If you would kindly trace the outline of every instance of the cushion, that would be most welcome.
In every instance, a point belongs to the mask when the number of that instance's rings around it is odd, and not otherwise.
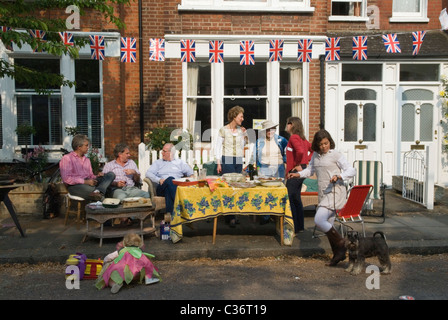
[[[306,178],[303,183],[305,186],[306,184],[306,192],[318,192],[318,184],[317,179],[314,179]],[[303,193],[303,190],[302,191]]]

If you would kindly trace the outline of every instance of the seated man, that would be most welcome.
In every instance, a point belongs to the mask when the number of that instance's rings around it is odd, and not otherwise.
[[[127,145],[119,142],[114,149],[114,155],[116,159],[109,162],[103,167],[103,173],[113,172],[115,174],[115,178],[109,188],[112,197],[122,200],[129,197],[140,197],[149,198],[149,193],[134,185],[140,182],[140,173],[135,162],[130,158],[131,156],[130,151]]]
[[[103,200],[107,189],[114,179],[115,177],[114,173],[110,172],[105,175],[101,171],[96,177],[93,173],[91,163],[89,158],[85,156],[87,154],[89,147],[89,140],[86,135],[78,134],[73,137],[72,144],[73,151],[66,155],[64,155],[60,162],[59,166],[62,179],[66,186],[68,191],[71,195],[78,196],[88,200],[99,201]]]
[[[166,209],[169,213],[173,214],[175,196],[176,194],[177,187],[171,180],[193,175],[193,170],[187,163],[180,159],[174,159],[175,149],[173,143],[166,143],[162,150],[162,159],[159,159],[153,163],[146,173],[146,177],[150,179],[154,183],[158,184],[156,190],[157,196],[165,196]]]

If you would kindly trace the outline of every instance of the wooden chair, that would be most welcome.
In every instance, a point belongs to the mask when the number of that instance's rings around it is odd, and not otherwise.
[[[85,213],[85,207],[86,201],[84,198],[77,196],[72,195],[68,192],[65,197],[66,206],[65,221],[65,225],[67,225],[69,214],[73,214],[77,215],[76,222],[80,222],[84,219]]]
[[[143,180],[148,186],[148,190],[150,194],[150,197],[152,202],[155,207],[155,214],[160,213],[164,213],[166,212],[166,208],[165,197],[159,196],[156,195],[156,185],[148,178],[144,178]]]

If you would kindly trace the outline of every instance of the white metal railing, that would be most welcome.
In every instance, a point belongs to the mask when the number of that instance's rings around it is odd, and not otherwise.
[[[142,178],[144,178],[149,167],[158,159],[162,158],[161,151],[147,150],[145,143],[140,143],[138,147],[138,167],[141,174]],[[214,161],[214,155],[211,150],[201,149],[203,150],[197,149],[188,151],[182,150],[179,157],[187,163],[192,167],[196,161],[199,168],[202,168],[202,164],[207,162]],[[244,162],[243,167],[247,166],[250,159],[252,150],[253,148],[253,144],[249,144],[245,151],[245,155],[243,159]],[[147,186],[145,185],[142,187],[147,191]]]
[[[426,156],[424,151],[412,150],[404,154],[403,161],[403,181],[402,196],[407,199],[424,205],[429,209],[433,210],[434,198],[434,175],[430,167],[432,157],[429,151],[429,147],[426,147]]]

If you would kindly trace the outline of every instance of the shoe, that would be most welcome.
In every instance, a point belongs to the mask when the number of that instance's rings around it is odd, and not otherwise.
[[[118,293],[122,286],[123,286],[122,282],[121,284],[114,283],[111,289],[111,293],[114,294]]]
[[[88,197],[90,199],[96,201],[101,201],[103,198],[103,194],[100,192],[91,192]]]
[[[160,279],[156,278],[145,278],[145,284],[152,284],[156,283],[160,281]]]
[[[237,219],[232,219],[229,224],[229,227],[234,228],[235,228],[237,223],[236,220]]]

